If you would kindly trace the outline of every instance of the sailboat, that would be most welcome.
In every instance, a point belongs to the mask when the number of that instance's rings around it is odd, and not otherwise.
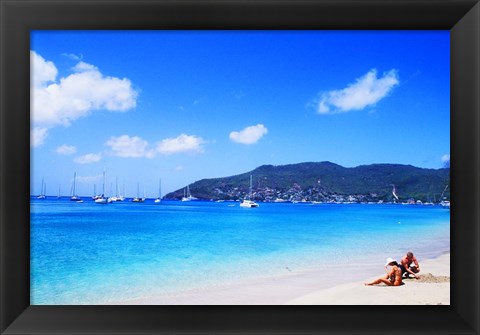
[[[139,183],[137,183],[137,196],[134,198],[133,198],[132,202],[144,202],[145,200],[145,196],[144,198],[140,198],[139,193]],[[145,194],[145,191],[144,192]]]
[[[187,198],[186,193],[186,189],[184,189],[184,194],[181,200],[181,201],[186,202],[187,201],[191,201]]]
[[[446,197],[443,196],[448,187],[448,185],[447,184],[443,191],[440,198],[443,200],[440,203],[441,206],[446,209],[450,209],[450,201],[447,200]]]
[[[125,199],[125,181],[123,184],[122,195],[121,193],[118,197],[117,195],[117,201],[124,201]]]
[[[161,201],[161,178],[159,181],[159,194],[157,200],[156,198],[154,202],[156,203],[160,203]]]
[[[72,191],[72,196],[70,198],[71,201],[80,201],[81,199],[80,197],[76,195],[76,172],[74,172],[73,186]]]
[[[392,194],[394,198],[393,200],[395,204],[399,199],[399,198],[396,192],[396,189],[394,184],[392,184],[393,187]]]
[[[443,200],[440,204],[442,207],[446,209],[450,209],[450,201],[447,200]]]
[[[118,177],[116,177],[116,190],[115,195],[114,197],[110,197],[111,200],[115,202],[118,201],[119,201],[118,186]],[[112,187],[109,188],[112,189]]]
[[[96,200],[100,198],[101,196],[96,193],[96,184],[93,185],[94,189],[93,196],[92,195],[92,200]]]
[[[46,184],[44,183],[44,179],[42,178],[41,191],[40,193],[37,197],[37,199],[45,199],[46,197]]]
[[[180,200],[183,201],[188,201],[197,200],[197,198],[192,196],[190,192],[190,189],[188,184],[185,192],[185,189],[184,192],[184,197]]]
[[[259,207],[259,204],[258,204],[252,200],[251,201],[252,195],[252,174],[250,177],[250,182],[249,199],[244,199],[242,203],[240,203],[240,206],[243,207],[248,208],[252,208]]]
[[[111,198],[105,197],[105,189],[106,177],[106,173],[107,172],[103,171],[103,184],[102,195],[96,199],[95,198],[95,203],[100,204],[107,204],[112,202]]]

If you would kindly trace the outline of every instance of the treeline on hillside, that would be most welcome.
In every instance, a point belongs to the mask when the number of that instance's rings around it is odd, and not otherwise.
[[[439,202],[441,194],[449,200],[450,195],[448,186],[450,182],[450,168],[434,169],[419,168],[410,165],[390,164],[380,164],[364,165],[352,168],[348,168],[329,162],[309,162],[304,163],[277,166],[264,165],[245,173],[229,177],[205,179],[192,183],[189,187],[192,195],[197,198],[207,200],[238,200],[249,196],[250,175],[253,179],[252,198],[261,201],[272,201],[280,199],[288,201],[346,201],[353,202],[376,201],[393,201],[393,196],[392,192],[394,185],[400,202],[410,199],[432,202]],[[166,194],[165,198],[180,199],[184,196],[184,188]]]

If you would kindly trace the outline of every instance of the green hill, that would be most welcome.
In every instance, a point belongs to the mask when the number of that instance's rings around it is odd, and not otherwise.
[[[346,168],[330,162],[309,162],[282,166],[264,165],[243,174],[223,178],[203,179],[190,185],[191,194],[199,199],[228,200],[242,199],[248,195],[249,189],[250,175],[253,175],[253,198],[260,201],[272,201],[278,198],[291,201],[351,201],[355,202],[374,201],[393,201],[392,190],[394,184],[400,201],[405,201],[411,198],[416,200],[427,201],[439,200],[440,196],[450,181],[450,169],[427,169],[415,167],[410,165],[388,164],[380,164],[364,165],[352,168]],[[165,195],[166,198],[175,198],[180,199],[184,193],[183,188]],[[448,188],[443,194],[448,200],[450,196]]]

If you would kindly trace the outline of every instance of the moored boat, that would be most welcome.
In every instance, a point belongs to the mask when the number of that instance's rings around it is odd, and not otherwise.
[[[42,178],[41,190],[39,196],[38,194],[37,199],[45,199],[46,197],[46,183],[44,183],[44,179]]]
[[[137,196],[132,199],[132,202],[143,202],[145,201],[145,197],[143,198],[142,199],[139,195],[139,183],[137,183]]]
[[[70,198],[71,201],[79,201],[82,199],[77,195],[76,194],[76,172],[74,172],[73,184],[72,191],[72,196]]]
[[[158,196],[155,200],[154,202],[156,203],[160,203],[161,201],[161,178],[159,181],[159,192]]]
[[[181,200],[181,201],[185,202],[188,201],[197,200],[197,198],[192,196],[190,192],[190,189],[188,184],[185,191],[184,189],[184,195]]]
[[[95,198],[95,203],[100,204],[107,204],[112,202],[113,201],[109,198],[105,196],[105,189],[106,177],[106,173],[107,172],[103,171],[103,182],[102,195],[96,199]]]
[[[248,199],[244,199],[240,204],[241,207],[248,208],[254,208],[259,207],[259,204],[250,199],[252,198],[252,196],[252,174],[250,177],[250,186],[249,195]]]
[[[448,209],[450,209],[450,201],[446,200],[442,201],[440,204],[443,208]]]

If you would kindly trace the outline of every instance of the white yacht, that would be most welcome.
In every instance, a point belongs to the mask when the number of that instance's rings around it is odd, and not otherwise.
[[[450,201],[447,200],[443,200],[440,204],[442,207],[446,209],[450,209]]]
[[[96,199],[95,198],[95,203],[100,204],[107,204],[112,202],[111,198],[105,197],[105,192],[106,174],[104,170],[103,173],[103,182],[102,195]]]
[[[243,202],[240,203],[240,206],[246,208],[254,208],[259,207],[259,204],[258,204],[252,200],[251,201],[252,195],[252,174],[250,177],[250,184],[249,199],[244,199]]]
[[[80,197],[76,195],[76,172],[74,172],[73,186],[72,191],[72,196],[70,198],[71,201],[80,201],[81,199]]]
[[[39,195],[38,194],[37,199],[45,199],[46,197],[46,183],[44,183],[44,179],[42,177],[41,191]]]
[[[440,203],[441,206],[446,209],[450,209],[450,202],[445,196],[444,198],[444,194],[448,187],[448,185],[446,185],[441,195],[440,199],[443,199]]]
[[[145,201],[145,197],[143,198],[142,199],[139,195],[139,183],[137,183],[137,196],[134,198],[133,198],[132,202],[143,202]],[[145,194],[145,189],[144,192]]]
[[[111,197],[110,198],[112,202],[121,201],[123,201],[124,200],[120,197],[118,187],[118,177],[116,177],[115,192],[115,196]]]
[[[96,193],[96,186],[94,183],[93,187],[94,185],[93,197],[92,195],[92,200],[96,200],[100,198],[101,196]]]
[[[181,201],[185,202],[188,201],[197,200],[197,198],[192,196],[190,192],[190,189],[188,184],[185,192],[185,189],[184,191],[184,195],[181,200]]]
[[[154,202],[156,203],[160,203],[161,201],[161,178],[159,181],[159,191],[158,198],[156,198]]]

